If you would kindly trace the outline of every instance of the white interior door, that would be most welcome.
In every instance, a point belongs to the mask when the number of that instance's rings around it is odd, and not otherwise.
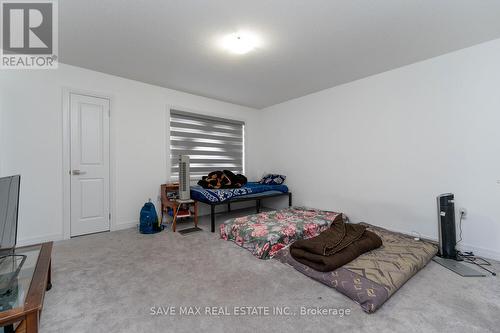
[[[109,100],[106,99],[71,93],[70,98],[70,133],[71,201],[71,236],[75,236],[97,232],[108,231],[110,227],[109,192],[110,165],[109,136]]]

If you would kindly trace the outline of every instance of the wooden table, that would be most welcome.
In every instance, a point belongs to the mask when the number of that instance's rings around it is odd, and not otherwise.
[[[190,200],[189,202],[185,202],[179,201],[175,199],[171,199],[167,196],[167,192],[173,191],[178,191],[178,184],[162,184],[160,188],[161,194],[161,221],[163,222],[164,213],[166,213],[168,208],[170,208],[173,210],[173,214],[172,229],[174,233],[176,231],[177,215],[181,206],[184,205],[192,206],[194,211],[193,210],[194,223],[196,228],[198,225],[198,202],[194,200]]]
[[[19,286],[16,286],[18,299],[15,302],[13,308],[0,312],[0,327],[5,326],[6,332],[13,327],[14,324],[20,323],[17,327],[16,332],[36,333],[38,331],[40,316],[42,310],[45,292],[51,289],[51,257],[53,242],[48,242],[31,246],[16,248],[15,254],[21,254],[30,252],[32,256],[31,260],[33,261],[32,266],[27,259],[18,276]],[[38,251],[38,258],[35,257],[34,251]],[[22,291],[25,287],[28,293]],[[28,278],[31,278],[28,287]]]

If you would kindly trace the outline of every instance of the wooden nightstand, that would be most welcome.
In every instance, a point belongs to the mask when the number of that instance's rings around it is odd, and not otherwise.
[[[171,197],[170,198],[168,194],[178,192],[179,188],[179,183],[171,183],[167,184],[161,184],[161,220],[163,223],[163,219],[165,212],[166,214],[169,208],[173,210],[172,232],[175,232],[176,230],[177,217],[185,217],[179,215],[180,208],[184,205],[188,207],[189,216],[193,216],[195,227],[199,226],[198,225],[198,202],[194,200],[179,200]],[[191,208],[194,210],[191,213]]]

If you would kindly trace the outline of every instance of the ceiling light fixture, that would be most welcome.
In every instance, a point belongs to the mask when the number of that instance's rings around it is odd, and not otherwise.
[[[221,40],[221,44],[223,48],[232,53],[241,55],[250,52],[256,48],[260,45],[260,41],[258,37],[254,34],[250,32],[245,31],[241,31],[224,36]]]

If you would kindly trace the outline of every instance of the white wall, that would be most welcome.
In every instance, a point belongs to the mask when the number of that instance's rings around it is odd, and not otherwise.
[[[463,224],[464,244],[484,255],[500,258],[500,149],[500,60],[500,39],[313,94],[259,111],[66,65],[57,70],[21,71],[1,71],[0,76],[0,175],[23,174],[19,234],[21,243],[62,238],[62,90],[66,87],[112,95],[112,144],[114,152],[114,171],[113,230],[136,224],[139,209],[146,199],[157,195],[159,184],[167,179],[166,105],[171,104],[207,113],[247,121],[246,170],[249,178],[256,178],[266,171],[282,172],[288,176],[287,182],[294,193],[294,203],[343,211],[354,221],[365,221],[405,232],[418,231],[424,236],[437,237],[435,195],[449,191],[456,194],[457,207],[467,207],[469,215]]]
[[[3,161],[5,158],[2,148],[3,146],[2,141],[3,143],[3,111],[4,105],[3,107],[4,102],[4,98],[2,93],[1,92],[2,91],[4,91],[5,82],[4,81],[0,79],[0,174],[1,176],[3,173],[4,166],[3,165]]]
[[[456,207],[467,207],[469,216],[463,223],[463,244],[484,255],[500,258],[500,183],[500,94],[500,40],[490,42],[329,89],[264,109],[261,127],[262,166],[258,172],[266,170],[284,173],[294,194],[295,203],[327,209],[343,211],[354,221],[364,221],[404,232],[415,231],[437,239],[436,195],[452,191],[456,196]]]
[[[61,65],[58,70],[16,71],[1,71],[0,76],[0,175],[22,173],[22,181],[19,223],[19,239],[22,244],[49,239],[59,239],[63,238],[62,129],[62,110],[63,88],[68,87],[112,96],[111,136],[114,174],[114,198],[111,203],[113,212],[112,230],[127,227],[137,224],[139,209],[148,198],[156,199],[159,191],[159,185],[167,180],[168,172],[166,153],[169,148],[166,142],[167,105],[173,105],[214,115],[243,120],[247,123],[246,141],[246,169],[249,177],[255,177],[254,139],[256,126],[256,110],[142,83],[71,66]]]

